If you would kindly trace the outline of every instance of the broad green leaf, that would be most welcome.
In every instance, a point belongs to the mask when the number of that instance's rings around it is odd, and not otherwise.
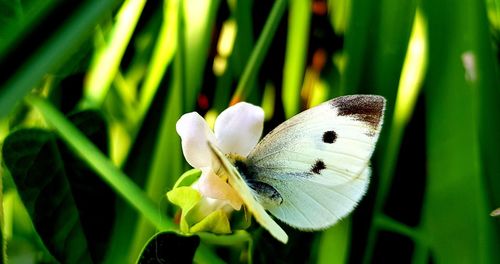
[[[482,47],[478,49],[478,56],[484,59],[484,64],[481,64],[480,72],[485,76],[484,80],[485,84],[483,88],[479,90],[478,115],[479,113],[479,134],[481,151],[482,165],[486,179],[486,187],[490,193],[491,209],[495,208],[500,206],[500,162],[497,161],[500,156],[500,142],[497,137],[500,126],[500,120],[499,116],[500,110],[500,105],[497,100],[500,98],[499,79],[499,71],[497,55],[499,51],[497,46],[496,50],[491,50],[491,43],[488,41],[481,41]],[[490,22],[496,30],[497,44],[500,31],[500,0],[488,0],[488,14],[495,16],[495,22]],[[487,36],[489,28],[484,25],[488,23],[483,17],[479,17],[481,26],[481,36]],[[500,237],[500,220],[496,222],[497,237]]]
[[[79,216],[75,200],[71,193],[70,187],[64,167],[64,162],[61,158],[54,134],[43,130],[32,129],[28,130],[20,130],[7,137],[4,143],[3,150],[4,160],[14,179],[23,201],[31,217],[35,227],[49,250],[57,260],[64,262],[91,262],[88,246]]]
[[[429,70],[426,82],[427,122],[427,148],[428,174],[422,220],[422,227],[429,242],[431,254],[435,263],[496,263],[498,259],[498,234],[494,228],[492,219],[489,215],[492,209],[488,203],[488,189],[485,185],[484,160],[481,156],[481,147],[491,148],[499,145],[481,146],[478,125],[479,121],[478,108],[479,94],[498,94],[490,92],[498,89],[498,75],[494,75],[491,46],[483,1],[466,0],[457,5],[451,1],[423,1],[423,13],[428,19],[429,29]],[[498,113],[490,113],[491,117],[497,119]]]
[[[57,138],[54,133],[40,129],[22,129],[12,133],[6,138],[2,151],[6,166],[11,173],[22,199],[43,242],[56,259],[62,262],[75,262],[80,263],[101,262],[106,251],[107,243],[114,216],[114,195],[111,189],[61,142]],[[92,112],[83,112],[72,116],[73,121],[93,140],[103,148],[107,147],[107,135],[105,125],[101,117]]]
[[[200,243],[200,238],[197,236],[182,236],[175,233],[167,232],[163,232],[155,235],[147,242],[143,249],[137,262],[139,264],[169,263],[192,263],[196,250]]]
[[[59,146],[67,173],[72,192],[76,202],[82,224],[83,229],[86,235],[91,255],[96,262],[101,262],[104,256],[107,251],[108,243],[115,217],[115,195],[110,186],[103,182],[89,166],[80,159],[75,156],[66,146],[59,142]],[[69,119],[104,153],[108,153],[108,133],[106,123],[103,117],[98,112],[92,111],[86,111],[69,115]]]

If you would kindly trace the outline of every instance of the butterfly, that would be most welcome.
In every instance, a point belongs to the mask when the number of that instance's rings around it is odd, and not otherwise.
[[[335,98],[298,114],[278,126],[264,137],[246,158],[233,158],[226,156],[213,144],[208,142],[210,148],[222,165],[228,176],[228,183],[238,192],[246,207],[253,215],[256,220],[281,242],[286,243],[289,237],[265,210],[281,221],[297,229],[307,231],[321,230],[331,226],[351,212],[366,192],[371,175],[370,160],[382,127],[386,101],[382,96],[372,95],[349,95]]]

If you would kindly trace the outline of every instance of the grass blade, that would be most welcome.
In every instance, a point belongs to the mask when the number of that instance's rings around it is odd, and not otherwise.
[[[86,99],[90,100],[91,104],[101,105],[118,71],[123,55],[133,33],[143,9],[146,0],[127,0],[121,7],[116,17],[116,21],[113,25],[109,40],[104,46],[99,47],[93,62],[89,70],[85,86]]]
[[[69,22],[64,24],[59,31],[36,51],[16,73],[15,75],[6,82],[2,90],[0,90],[0,119],[9,114],[17,102],[20,102],[27,93],[40,82],[47,72],[54,71],[66,61],[90,35],[94,29],[96,21],[98,21],[112,10],[118,1],[103,1],[95,0],[86,2]]]
[[[303,83],[305,71],[305,67],[307,56],[307,51],[309,39],[309,31],[311,16],[311,11],[312,1],[292,0],[289,6],[289,20],[287,40],[287,44],[283,77],[283,82],[282,99],[286,117],[289,118],[299,112],[300,108],[300,92]]]
[[[277,0],[273,6],[265,25],[252,53],[242,75],[232,99],[232,103],[235,103],[244,100],[249,93],[248,90],[251,86],[249,85],[254,82],[258,72],[270,45],[273,36],[277,28],[287,5],[287,0]]]

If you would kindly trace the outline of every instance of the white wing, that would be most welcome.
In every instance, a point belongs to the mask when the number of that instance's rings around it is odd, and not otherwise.
[[[333,187],[305,181],[297,177],[293,177],[285,186],[277,186],[277,191],[282,195],[283,201],[281,205],[268,209],[272,214],[282,221],[292,226],[302,230],[315,230],[327,228],[332,225],[352,211],[366,191],[369,181],[370,171],[370,167],[365,167],[365,170],[356,178],[351,181]]]
[[[269,133],[248,156],[246,169],[242,172],[260,201],[266,201],[265,206],[271,213],[284,222],[300,229],[321,229],[333,225],[336,221],[349,213],[356,205],[366,191],[370,176],[369,160],[373,152],[382,126],[385,101],[384,97],[369,95],[355,95],[336,98],[301,113],[288,120]]]
[[[286,244],[288,240],[288,236],[284,231],[266,212],[262,205],[257,202],[254,197],[253,193],[237,170],[224,155],[219,149],[209,142],[207,142],[210,148],[218,159],[223,168],[227,173],[229,183],[239,194],[248,210],[252,213],[257,222],[265,228],[277,239],[281,242]]]

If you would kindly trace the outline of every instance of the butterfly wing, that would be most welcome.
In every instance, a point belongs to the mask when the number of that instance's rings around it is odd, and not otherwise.
[[[248,210],[252,213],[257,222],[267,229],[275,238],[284,243],[287,243],[288,237],[284,230],[275,222],[265,210],[262,205],[258,203],[254,197],[252,190],[249,187],[238,171],[218,148],[212,144],[213,143],[208,142],[210,148],[218,159],[223,168],[227,172],[228,180],[229,184],[238,192]]]
[[[354,95],[339,97],[303,112],[286,121],[264,137],[247,158],[247,170],[243,173],[246,180],[256,186],[265,185],[265,192],[259,191],[263,188],[253,188],[259,200],[268,200],[280,201],[275,203],[265,203],[266,209],[282,221],[300,229],[311,230],[326,228],[349,213],[356,205],[366,191],[370,175],[369,160],[373,152],[382,126],[385,101],[384,97],[369,95]],[[273,197],[265,197],[272,193]],[[269,188],[274,189],[270,193]]]

